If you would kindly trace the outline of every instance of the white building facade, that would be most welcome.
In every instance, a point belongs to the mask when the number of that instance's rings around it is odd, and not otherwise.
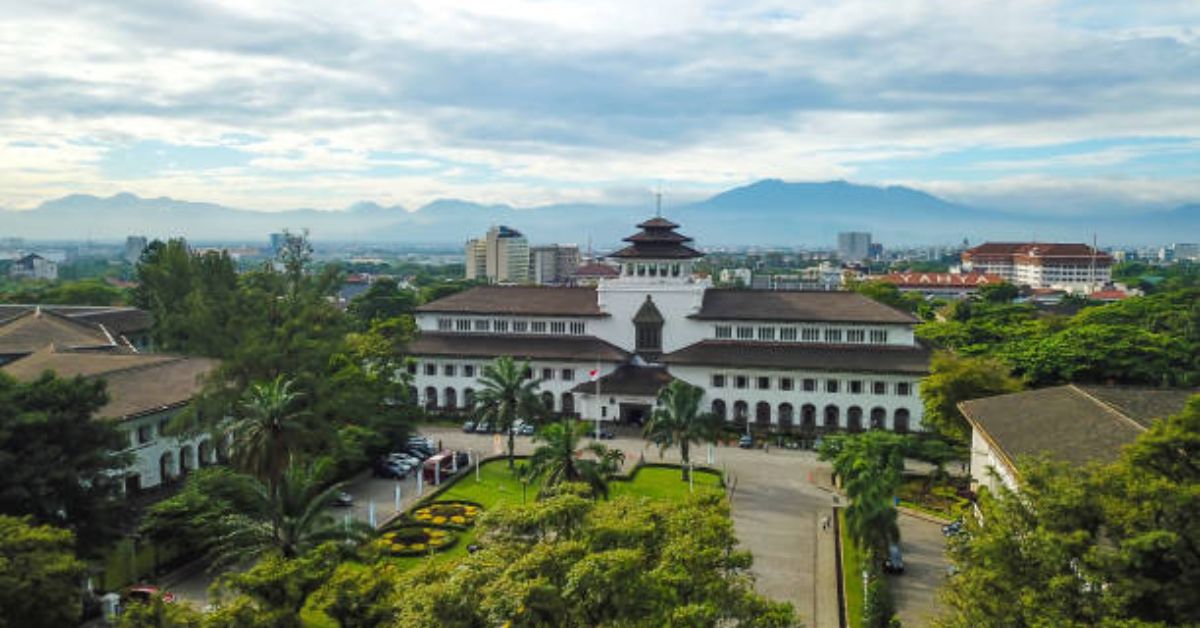
[[[507,356],[529,361],[531,376],[539,380],[545,402],[556,413],[637,425],[646,419],[662,386],[677,378],[705,389],[704,408],[747,430],[811,433],[875,428],[909,431],[921,428],[920,379],[927,373],[929,353],[914,339],[915,318],[855,293],[818,291],[762,291],[713,288],[709,279],[693,276],[693,265],[703,254],[687,245],[691,239],[674,231],[678,226],[660,217],[639,224],[640,232],[626,239],[629,245],[609,257],[620,264],[620,275],[589,287],[492,286],[476,288],[419,307],[416,317],[421,336],[409,347],[418,397],[427,408],[456,412],[470,405],[483,366],[496,357]]]
[[[972,273],[995,274],[1014,285],[1063,290],[1070,292],[1087,294],[1100,289],[1110,282],[1113,257],[1086,244],[1074,243],[987,243],[964,251],[961,256],[963,272]]]

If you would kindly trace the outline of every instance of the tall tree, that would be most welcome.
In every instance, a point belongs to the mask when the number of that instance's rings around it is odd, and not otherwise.
[[[930,373],[923,381],[920,388],[924,407],[922,423],[947,438],[959,442],[969,442],[971,430],[957,406],[961,401],[1020,391],[1022,387],[1021,382],[1012,375],[1008,366],[996,359],[976,357],[961,357],[949,352],[936,352],[931,360]]]
[[[311,435],[309,428],[302,422],[304,414],[296,409],[301,395],[293,390],[291,382],[280,377],[273,380],[253,385],[241,405],[236,419],[228,428],[234,439],[232,457],[236,466],[262,480],[272,488],[277,484],[297,452],[304,448]]]
[[[540,383],[534,379],[528,363],[518,363],[509,356],[502,356],[484,367],[479,383],[481,388],[475,395],[474,411],[479,421],[489,423],[508,433],[507,448],[509,469],[514,467],[515,438],[512,428],[517,419],[537,420],[545,415],[546,411],[537,393]]]
[[[543,490],[551,489],[563,482],[581,482],[587,484],[595,496],[608,496],[608,481],[620,468],[624,460],[624,453],[595,442],[580,448],[580,443],[586,430],[582,423],[565,419],[561,422],[545,426],[534,438],[535,442],[544,442],[533,453],[528,462],[529,478],[543,478]],[[591,459],[582,458],[583,454],[591,454]]]
[[[715,415],[700,411],[700,403],[705,391],[682,380],[674,380],[660,391],[657,405],[643,429],[645,436],[659,447],[660,453],[673,446],[679,446],[682,464],[682,476],[685,481],[689,479],[690,444],[716,441],[721,419]]]
[[[0,515],[0,628],[53,628],[76,625],[81,611],[81,582],[87,566],[76,558],[73,550],[74,540],[69,531],[45,525],[33,525],[28,518],[18,518]]]
[[[348,313],[358,321],[359,328],[368,328],[374,321],[391,319],[406,316],[411,316],[417,304],[417,294],[414,290],[401,289],[393,278],[381,278],[374,281],[366,291],[353,299],[347,308]]]
[[[30,515],[38,522],[68,528],[75,533],[81,553],[91,554],[116,535],[125,510],[116,479],[131,460],[129,456],[116,453],[129,448],[129,438],[110,422],[94,420],[94,413],[107,402],[104,381],[56,378],[49,372],[32,382],[20,383],[0,372],[0,513],[19,516]]]

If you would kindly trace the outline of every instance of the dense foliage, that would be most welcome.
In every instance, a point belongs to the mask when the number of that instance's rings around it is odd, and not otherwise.
[[[949,552],[959,571],[949,579],[944,596],[950,611],[944,626],[1175,626],[1200,624],[1200,499],[1200,395],[1180,414],[1158,423],[1139,437],[1115,464],[1085,469],[1059,466],[1036,460],[1018,461],[1022,491],[981,495],[982,522],[968,518],[965,533],[952,539]]]
[[[938,348],[951,349],[962,355],[994,357],[1004,362],[1029,386],[1042,386],[1070,382],[1112,382],[1124,384],[1192,386],[1200,384],[1200,288],[1184,288],[1087,308],[1069,316],[1042,313],[1032,305],[965,301],[952,304],[944,314],[946,320],[927,322],[918,327],[918,337]]]
[[[119,487],[111,478],[128,464],[129,458],[112,453],[129,447],[129,439],[110,422],[95,420],[92,415],[108,401],[103,381],[57,378],[48,373],[30,383],[20,383],[0,373],[0,514],[31,516],[37,522],[67,528],[75,533],[82,554],[94,554],[102,543],[114,537],[123,515],[123,508],[118,496]]]
[[[945,351],[934,353],[930,365],[930,374],[922,381],[920,389],[924,407],[922,423],[925,428],[932,430],[953,441],[966,442],[970,440],[971,429],[956,405],[963,401],[1019,391],[1023,389],[1020,380],[1012,376],[1010,368],[999,360],[983,357],[962,357]]]
[[[29,281],[13,282],[0,279],[0,303],[59,305],[94,305],[98,306],[123,305],[128,297],[126,291],[99,279],[66,280],[54,281]]]
[[[498,428],[507,435],[507,451],[509,468],[514,467],[515,435],[513,427],[517,420],[540,421],[548,412],[537,393],[541,381],[534,379],[528,363],[519,363],[507,356],[502,356],[484,367],[478,382],[481,388],[476,394],[472,410],[478,421]]]
[[[49,526],[31,524],[28,518],[17,518],[0,515],[0,628],[54,628],[73,625],[77,622],[81,608],[81,580],[85,572],[85,565],[74,557],[74,539],[69,531]]]
[[[582,483],[588,485],[594,496],[608,497],[608,482],[619,471],[624,461],[624,452],[619,449],[610,449],[597,441],[584,446],[580,445],[586,429],[584,423],[566,418],[560,422],[545,426],[534,437],[534,442],[541,443],[535,450],[524,468],[525,479],[541,479],[543,491],[553,491],[560,483]],[[583,454],[590,454],[589,458],[583,458]]]

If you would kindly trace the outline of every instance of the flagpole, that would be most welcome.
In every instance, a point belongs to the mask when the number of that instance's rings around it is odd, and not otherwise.
[[[595,418],[596,423],[595,427],[595,431],[593,435],[593,440],[600,441],[600,408],[601,400],[600,363],[597,361],[595,372],[596,397],[597,403]]]

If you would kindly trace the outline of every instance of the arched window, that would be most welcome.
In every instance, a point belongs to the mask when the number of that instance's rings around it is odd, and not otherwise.
[[[873,407],[870,413],[870,429],[884,429],[886,417],[886,410],[881,407]]]
[[[425,388],[425,408],[428,410],[432,410],[437,408],[438,399],[437,390],[435,387],[430,386]]]
[[[466,409],[471,409],[474,407],[475,397],[475,391],[471,388],[465,388],[463,392],[463,404]]]
[[[444,400],[443,404],[446,409],[452,411],[457,409],[457,395],[455,389],[447,386],[444,391]]]
[[[862,423],[863,413],[861,408],[857,406],[851,406],[847,412],[847,429],[852,432],[861,432],[863,428]]]
[[[549,412],[554,412],[555,408],[554,395],[550,392],[546,391],[541,394],[541,402],[545,409]]]
[[[831,430],[839,428],[840,413],[839,408],[835,405],[832,404],[825,407],[824,412],[824,427]]]
[[[893,421],[893,430],[898,433],[907,433],[910,428],[909,424],[910,414],[907,409],[902,408],[895,411]]]
[[[756,403],[756,411],[755,415],[756,424],[761,427],[769,427],[771,423],[771,406],[767,401]]]
[[[176,477],[177,473],[175,458],[173,451],[165,451],[160,458],[160,481],[165,484],[170,482]]]
[[[727,418],[727,411],[725,402],[721,399],[715,399],[712,401],[711,410],[712,414],[718,417],[724,422]]]
[[[212,441],[207,439],[200,442],[197,447],[198,455],[198,465],[202,467],[213,463],[213,454]]]
[[[745,401],[739,400],[734,403],[733,408],[733,419],[738,424],[744,424],[748,419],[748,405]]]
[[[561,412],[565,415],[573,415],[575,414],[573,393],[565,392],[561,396]]]
[[[778,421],[781,429],[789,430],[793,427],[794,417],[794,410],[792,404],[786,402],[779,405],[778,410]]]
[[[801,427],[803,431],[810,432],[815,431],[816,425],[816,407],[812,404],[804,404],[801,409]]]

